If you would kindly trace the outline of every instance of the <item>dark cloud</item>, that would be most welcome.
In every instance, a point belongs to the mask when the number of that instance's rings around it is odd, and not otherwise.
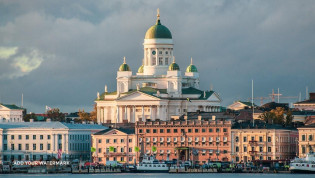
[[[20,93],[24,93],[24,105],[32,112],[43,112],[46,105],[53,107],[59,107],[66,112],[76,111],[80,108],[91,109],[98,90],[103,91],[106,83],[111,91],[116,88],[115,78],[117,69],[122,62],[123,55],[127,57],[127,62],[134,72],[140,66],[143,56],[142,45],[145,31],[156,22],[156,9],[160,7],[162,24],[166,25],[172,32],[175,44],[174,54],[183,72],[192,57],[200,73],[201,88],[207,90],[211,83],[224,100],[223,105],[227,105],[236,100],[247,100],[251,95],[251,79],[255,80],[255,96],[266,96],[270,93],[272,88],[279,88],[283,95],[292,95],[297,96],[300,91],[305,97],[305,86],[314,91],[315,43],[315,1],[309,1],[166,1],[50,1],[19,1],[0,1],[0,49],[17,48],[17,53],[5,59],[0,59],[0,102],[20,104]],[[13,65],[16,57],[25,56],[33,60],[32,51],[36,51],[41,60],[40,64],[27,60],[23,63],[34,67],[21,74],[21,68]],[[282,100],[287,103],[295,100]]]

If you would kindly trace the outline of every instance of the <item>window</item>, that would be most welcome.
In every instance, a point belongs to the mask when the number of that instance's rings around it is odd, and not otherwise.
[[[117,139],[114,139],[113,142],[116,143],[117,143]]]
[[[168,51],[165,51],[165,54],[168,54]]]
[[[205,131],[206,133],[206,129],[202,129],[203,134]]]
[[[223,128],[223,132],[227,132],[227,128]]]
[[[36,160],[36,155],[33,155],[33,160]]]
[[[305,154],[306,153],[306,149],[305,146],[302,146],[302,154]]]
[[[109,143],[111,141],[108,139],[106,139],[106,143]]]
[[[247,152],[247,148],[248,147],[244,146],[244,152]]]
[[[3,147],[4,150],[7,150],[7,144],[4,144]]]
[[[302,135],[302,141],[305,141],[306,140],[306,136],[304,135]]]
[[[239,157],[236,157],[236,162],[239,162]]]
[[[43,144],[40,144],[40,150],[43,150]]]
[[[98,153],[101,153],[102,151],[102,149],[100,147],[98,150]]]
[[[124,139],[121,139],[120,142],[123,143],[124,143]]]
[[[3,135],[3,139],[6,140],[7,140],[7,135]]]
[[[132,152],[132,148],[129,148],[129,152]]]
[[[160,129],[160,133],[164,133],[164,129]]]
[[[61,140],[62,139],[62,135],[58,135],[58,139]]]
[[[268,142],[271,142],[271,137],[268,137]]]
[[[235,142],[239,142],[239,137],[237,135],[235,138]]]
[[[18,150],[22,150],[22,145],[20,144],[18,144]]]
[[[59,144],[58,147],[58,149],[62,149],[62,144]],[[79,146],[81,146],[80,144]]]
[[[48,142],[47,146],[47,150],[50,150],[51,148],[51,146]]]
[[[33,150],[36,150],[36,144],[33,144]]]
[[[213,132],[213,128],[212,130],[210,127],[209,132]]]
[[[243,137],[243,142],[247,142],[247,137]]]
[[[150,129],[146,129],[146,133],[150,133]]]
[[[162,54],[162,51],[159,51],[159,54]]]
[[[220,132],[220,129],[218,128],[216,128],[216,132]]]
[[[14,148],[14,144],[11,144],[11,150],[16,150]]]
[[[188,133],[191,133],[192,131],[192,129],[188,129]]]
[[[263,137],[260,136],[259,138],[259,142],[263,142]]]
[[[33,140],[36,140],[36,135],[33,135]]]
[[[309,135],[309,141],[310,141],[314,140],[312,139],[312,135]]]
[[[153,133],[157,133],[157,130],[155,129],[153,129]]]
[[[185,133],[185,129],[181,129],[181,133]]]
[[[124,148],[121,148],[120,152],[121,150],[122,154],[124,152]]]
[[[199,131],[199,129],[195,129],[195,133],[198,133]]]
[[[47,139],[50,140],[51,138],[51,136],[49,135],[47,135]]]
[[[139,129],[139,133],[143,133],[142,129]]]
[[[159,65],[163,65],[163,57],[159,57]]]
[[[153,57],[152,61],[152,65],[156,65],[156,57]]]
[[[132,139],[127,140],[130,142],[128,143],[132,143]]]
[[[98,139],[98,143],[101,143],[101,139]]]
[[[239,152],[239,147],[237,145],[235,148],[235,152]]]
[[[263,152],[263,147],[259,147],[259,151],[262,152]]]
[[[18,139],[21,140],[22,139],[22,135],[18,135]]]
[[[271,152],[271,147],[268,147],[268,152]]]
[[[40,140],[43,140],[43,135],[40,135]]]
[[[29,150],[29,144],[26,144],[25,147],[26,150]]]
[[[173,132],[176,133],[179,131],[176,129],[174,129]]]
[[[11,135],[11,140],[14,140],[14,135]]]
[[[255,137],[252,136],[251,139],[253,142],[255,139]]]
[[[167,133],[171,133],[170,129],[167,129]]]
[[[165,65],[168,65],[168,58],[166,56],[165,61]]]

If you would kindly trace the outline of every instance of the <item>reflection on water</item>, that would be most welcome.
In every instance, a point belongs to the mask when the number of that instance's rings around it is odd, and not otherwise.
[[[226,173],[215,173],[201,174],[203,173],[197,174],[178,174],[158,173],[120,173],[116,174],[4,174],[0,175],[1,178],[28,178],[32,177],[37,178],[72,178],[121,178],[119,177],[128,178],[182,178],[191,178],[196,176],[196,175],[200,178],[253,178],[251,177],[260,178],[314,178],[314,174],[259,174],[250,174]]]

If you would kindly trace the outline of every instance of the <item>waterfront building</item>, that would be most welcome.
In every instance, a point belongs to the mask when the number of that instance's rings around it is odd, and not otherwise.
[[[107,161],[116,161],[122,163],[130,164],[134,164],[136,160],[136,154],[135,149],[136,143],[135,128],[130,129],[126,128],[109,128],[96,133],[92,135],[93,144],[93,148],[95,148],[95,152],[93,154],[94,162],[103,163],[105,166]]]
[[[176,159],[180,161],[192,161],[195,163],[205,163],[209,161],[230,161],[231,145],[230,132],[231,134],[231,121],[218,120],[214,117],[209,120],[204,120],[201,115],[198,119],[194,120],[161,121],[137,122],[135,124],[137,140],[137,144],[141,151],[140,160],[144,153],[148,155],[154,154],[158,160],[169,160]]]
[[[306,99],[306,100],[295,103],[294,102],[294,107],[297,109],[302,110],[315,111],[315,93],[309,93],[309,99]]]
[[[221,100],[218,94],[211,89],[208,91],[199,89],[199,73],[191,58],[190,64],[186,69],[183,76],[179,65],[176,63],[173,51],[174,44],[170,30],[161,23],[159,12],[156,24],[150,27],[145,34],[144,44],[144,58],[139,61],[140,67],[134,75],[125,58],[117,72],[117,91],[109,92],[105,84],[104,93],[97,93],[97,99],[95,100],[97,107],[97,123],[134,123],[138,121],[145,121],[149,119],[153,120],[158,119],[167,121],[173,118],[178,117],[187,112],[194,112],[198,110],[209,112],[220,112]],[[188,59],[178,59],[181,60],[190,60]]]
[[[308,125],[301,127],[298,128],[299,136],[299,157],[304,158],[306,157],[307,153],[312,152],[310,151],[314,152],[315,150],[315,139],[314,141],[315,133],[315,124],[311,124],[309,125]]]
[[[51,122],[48,118],[48,122],[22,122],[0,123],[0,148],[1,156],[0,158],[1,162],[15,160],[50,160],[54,157],[58,159],[58,152],[62,160],[71,160],[75,159],[88,160],[90,159],[91,134],[106,129],[106,127],[99,125],[79,124],[75,124],[56,122]]]
[[[13,104],[1,104],[0,102],[0,122],[22,122],[23,120],[23,114],[25,110],[26,109],[17,106]]]
[[[298,144],[297,140],[298,138],[298,131],[293,128],[287,128],[282,126],[276,125],[272,125],[257,121],[256,121],[254,128],[251,122],[236,123],[233,125],[231,134],[232,138],[231,145],[232,150],[231,151],[232,160],[235,162],[245,162],[259,160],[285,160],[287,161],[294,158],[297,154],[297,150]]]

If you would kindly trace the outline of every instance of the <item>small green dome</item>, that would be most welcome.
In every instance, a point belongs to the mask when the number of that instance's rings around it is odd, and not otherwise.
[[[169,70],[170,71],[180,70],[179,65],[178,67],[178,63],[177,65],[174,61],[171,65],[170,63]]]
[[[160,20],[158,19],[155,25],[151,26],[147,31],[145,35],[145,39],[150,39],[161,38],[172,39],[172,35],[169,29],[160,23]]]
[[[198,72],[198,71],[195,65],[191,64],[186,68],[186,72]]]
[[[122,65],[119,67],[119,71],[130,71],[130,68],[129,67],[126,63],[126,59],[124,56],[124,61]]]
[[[138,70],[138,73],[143,73],[144,71],[144,65],[141,65]]]

